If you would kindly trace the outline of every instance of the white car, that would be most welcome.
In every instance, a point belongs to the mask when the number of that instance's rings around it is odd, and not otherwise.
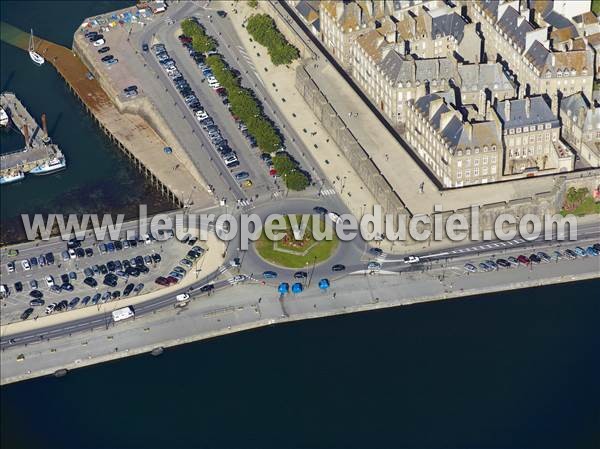
[[[69,249],[68,252],[70,259],[74,259],[76,258],[76,254],[74,249]]]
[[[420,260],[420,258],[416,256],[410,255],[412,256],[408,256],[403,259],[404,263],[410,264],[414,263],[418,263]]]
[[[337,224],[341,224],[342,222],[342,220],[340,216],[334,212],[329,212],[328,215],[331,221]]]
[[[23,260],[21,263],[22,266],[25,271],[27,271],[31,269],[31,268],[30,264],[28,260]]]
[[[94,42],[93,41],[93,46],[98,47],[103,46],[105,44],[105,40],[104,39],[100,39],[98,40]]]
[[[244,275],[237,275],[235,276],[228,281],[232,284],[237,284],[245,281],[248,278]]]
[[[15,271],[15,266],[14,262],[9,262],[8,264],[7,262],[7,267],[8,273],[11,273]]]
[[[195,114],[198,121],[204,120],[204,119],[208,118],[208,114],[203,110],[200,110],[195,113],[197,114]]]
[[[54,286],[54,280],[52,276],[50,275],[48,275],[45,279],[45,281],[47,285],[48,288],[52,288],[50,287]]]
[[[176,296],[176,301],[179,302],[185,301],[189,299],[189,294],[184,293]]]
[[[48,305],[45,311],[45,312],[47,315],[51,314],[54,310],[57,304],[56,303],[52,303]]]

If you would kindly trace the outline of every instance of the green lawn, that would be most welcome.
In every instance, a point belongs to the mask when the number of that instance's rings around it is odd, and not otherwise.
[[[600,14],[600,0],[592,0],[592,10],[596,15]]]
[[[581,203],[578,207],[573,210],[569,212],[564,210],[560,212],[564,216],[568,214],[572,214],[577,216],[581,216],[593,214],[600,214],[600,203],[595,203],[591,196],[587,196]]]
[[[316,242],[314,239],[310,238],[302,249],[297,249],[287,246],[281,242],[277,242],[278,248],[283,248],[293,251],[298,251],[299,254],[291,254],[277,250],[274,245],[274,242],[268,239],[265,231],[255,243],[258,254],[267,261],[275,265],[290,268],[302,268],[313,264],[322,262],[330,258],[337,248],[339,241],[334,231],[333,234],[333,239]],[[307,234],[311,235],[310,230],[314,224],[312,216],[308,225]],[[308,250],[306,254],[301,254],[315,242],[315,246]],[[288,218],[285,218],[289,229],[291,229]],[[322,226],[321,222],[316,226]],[[297,222],[300,223],[300,217]]]

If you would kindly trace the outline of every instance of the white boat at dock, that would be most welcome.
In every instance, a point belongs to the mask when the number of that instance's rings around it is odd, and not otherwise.
[[[12,183],[20,181],[24,179],[25,178],[25,174],[21,171],[16,171],[18,172],[11,173],[1,176],[0,177],[0,185]]]
[[[4,127],[8,126],[9,121],[9,117],[6,111],[2,108],[0,108],[0,126]]]
[[[62,170],[66,168],[66,159],[62,156],[58,156],[53,158],[42,164],[37,166],[29,171],[30,174],[37,175],[44,175],[56,172],[57,171]]]
[[[34,63],[40,66],[44,64],[45,60],[40,54],[35,51],[35,45],[33,33],[33,31],[31,28],[31,32],[28,51],[31,59]]]

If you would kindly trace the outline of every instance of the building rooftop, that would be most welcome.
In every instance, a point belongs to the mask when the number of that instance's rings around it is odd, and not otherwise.
[[[395,84],[410,82],[436,82],[442,80],[448,80],[454,77],[455,73],[454,66],[450,60],[446,58],[426,59],[415,59],[401,55],[394,50],[389,50],[379,65],[382,73]]]
[[[458,42],[461,42],[464,36],[464,29],[466,22],[464,18],[446,6],[429,12],[432,18],[430,36],[433,39],[449,36],[453,36]],[[433,14],[437,12],[437,16]]]
[[[460,91],[470,92],[479,91],[486,89],[493,91],[514,88],[512,82],[503,70],[499,63],[489,63],[485,64],[474,64],[464,65],[462,64],[458,66],[458,72],[461,82]]]
[[[516,9],[511,6],[506,8],[504,13],[497,22],[497,26],[513,40],[522,51],[525,47],[526,43],[526,34],[534,29],[533,25],[523,18]]]
[[[560,106],[561,114],[567,114],[576,125],[585,132],[592,130],[600,130],[600,108],[596,107],[590,107],[582,92],[579,92],[562,99]]]
[[[506,130],[507,129],[552,122],[552,127],[558,127],[559,123],[557,117],[553,114],[551,109],[542,96],[538,96],[521,99],[506,100],[498,102],[496,107],[496,111]]]

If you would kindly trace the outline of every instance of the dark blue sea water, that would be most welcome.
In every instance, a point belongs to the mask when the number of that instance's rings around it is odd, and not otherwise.
[[[398,447],[505,448],[598,448],[600,440],[600,303],[592,292],[600,290],[599,280],[321,319],[265,328],[170,349],[158,358],[146,355],[74,371],[63,378],[44,378],[4,387],[0,390],[2,448],[212,448],[239,447],[264,448],[394,448]]]
[[[101,448],[194,448],[235,447],[269,448],[464,447],[509,448],[600,448],[600,303],[597,298],[600,280],[295,323],[252,331],[170,349],[158,358],[142,356],[74,371],[63,379],[43,378],[0,388],[0,441],[2,449]],[[1,43],[1,88],[15,91],[35,115],[48,113],[50,133],[66,153],[71,166],[64,174],[29,180],[19,185],[0,189],[3,234],[17,213],[40,210],[125,209],[151,194],[140,178],[97,129],[49,65],[37,70],[23,52]],[[123,2],[0,2],[1,20],[27,30],[32,25],[38,35],[69,46],[73,31],[84,17],[125,6]],[[19,146],[18,137],[0,136],[2,146]]]

